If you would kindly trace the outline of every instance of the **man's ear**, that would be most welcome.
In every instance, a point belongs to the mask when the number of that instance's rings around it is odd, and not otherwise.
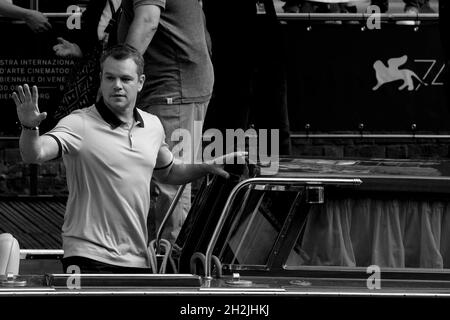
[[[143,74],[139,76],[139,87],[138,92],[140,92],[142,90],[144,82],[145,82],[145,75]]]

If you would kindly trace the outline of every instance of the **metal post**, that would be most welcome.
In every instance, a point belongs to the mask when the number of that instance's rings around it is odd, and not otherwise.
[[[156,242],[156,251],[155,249],[157,256],[160,252],[160,242],[165,225],[172,214],[186,186],[186,184],[184,184],[179,187],[175,196],[168,210],[161,223],[157,232],[156,239],[155,244]]]

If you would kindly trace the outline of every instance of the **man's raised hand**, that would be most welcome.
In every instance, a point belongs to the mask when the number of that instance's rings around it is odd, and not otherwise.
[[[11,95],[16,105],[17,113],[20,122],[23,126],[30,127],[38,127],[41,122],[47,117],[47,112],[40,113],[38,106],[38,90],[36,86],[32,86],[32,94],[29,87],[26,83],[24,86],[18,86],[18,90]]]

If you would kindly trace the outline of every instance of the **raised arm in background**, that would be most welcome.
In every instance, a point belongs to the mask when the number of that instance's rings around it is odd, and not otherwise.
[[[20,7],[13,4],[5,0],[0,0],[0,15],[5,16],[11,18],[23,20],[33,32],[42,32],[51,29],[51,25],[48,20],[41,12],[33,10]]]

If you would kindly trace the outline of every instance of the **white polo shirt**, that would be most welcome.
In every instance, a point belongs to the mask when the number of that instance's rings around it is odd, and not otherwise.
[[[130,130],[102,102],[88,108],[75,111],[60,121],[55,128],[46,134],[57,139],[66,169],[69,196],[62,230],[64,257],[81,256],[114,265],[129,267],[150,267],[147,248],[148,239],[147,220],[150,202],[150,182],[157,159],[161,151],[167,152],[163,127],[159,119],[155,116],[135,108],[135,124]],[[170,166],[171,162],[163,167]]]

